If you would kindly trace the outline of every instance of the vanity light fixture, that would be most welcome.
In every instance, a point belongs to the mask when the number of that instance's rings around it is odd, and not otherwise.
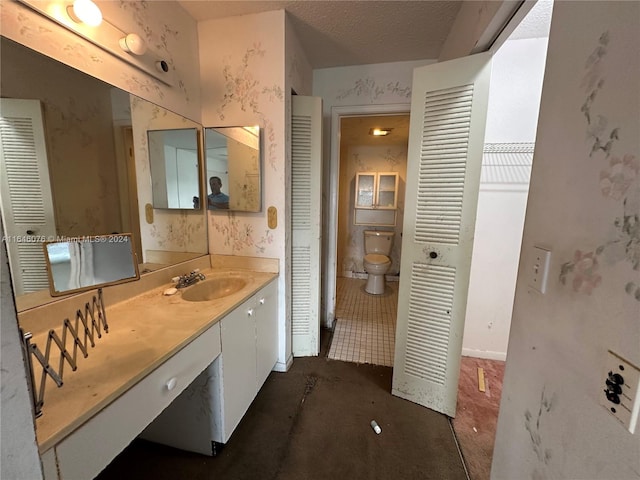
[[[370,135],[375,136],[385,136],[389,135],[392,131],[394,129],[390,128],[371,128],[369,132]]]
[[[123,51],[137,55],[144,55],[147,50],[147,46],[145,41],[138,35],[134,33],[130,33],[119,40],[119,44]]]
[[[77,23],[83,23],[92,27],[96,27],[100,25],[103,19],[101,10],[99,8],[92,0],[75,0],[72,5],[67,6],[67,13],[72,20]]]
[[[104,17],[98,5],[91,0],[17,0],[36,12],[50,19],[118,58],[128,63],[169,86],[174,86],[174,81],[169,62],[150,51],[146,42],[140,35],[132,32],[126,32],[119,28]]]

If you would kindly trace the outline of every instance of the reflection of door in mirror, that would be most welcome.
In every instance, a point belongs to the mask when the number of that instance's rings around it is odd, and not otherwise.
[[[13,287],[16,295],[47,288],[46,265],[41,245],[42,241],[55,239],[56,231],[45,141],[43,120],[40,101],[2,98],[0,102],[0,156],[1,188],[0,204],[6,236],[6,244],[10,266],[13,273]]]
[[[164,209],[195,209],[194,198],[199,198],[199,191],[198,132],[196,128],[188,129],[173,129],[148,131],[148,144],[152,182],[153,207]]]

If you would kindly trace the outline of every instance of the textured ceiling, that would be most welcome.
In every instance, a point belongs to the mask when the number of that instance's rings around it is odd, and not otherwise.
[[[427,59],[437,59],[443,44],[461,6],[461,1],[372,1],[368,0],[352,1],[205,1],[183,0],[179,2],[190,15],[198,21],[283,9],[287,11],[304,49],[313,68],[368,64]]]

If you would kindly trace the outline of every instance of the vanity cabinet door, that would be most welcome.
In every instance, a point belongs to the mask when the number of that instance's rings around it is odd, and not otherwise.
[[[275,365],[278,357],[278,310],[277,279],[261,290],[256,297],[256,314],[255,318],[256,326],[257,375],[256,382],[256,393],[258,392]]]
[[[222,358],[222,400],[224,420],[223,425],[223,442],[227,441],[247,410],[255,395],[256,375],[255,322],[254,318],[255,310],[253,302],[249,301],[244,303],[222,319],[221,324]]]
[[[41,460],[43,472],[43,476],[44,480],[58,480],[58,477],[54,448],[52,448],[45,452],[41,456]]]

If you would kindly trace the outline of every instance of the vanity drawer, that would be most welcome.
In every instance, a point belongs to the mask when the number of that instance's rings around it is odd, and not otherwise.
[[[72,479],[92,479],[105,467],[159,414],[219,355],[221,350],[220,325],[215,324],[151,373],[73,433],[56,445],[55,450],[58,462],[61,480]]]

